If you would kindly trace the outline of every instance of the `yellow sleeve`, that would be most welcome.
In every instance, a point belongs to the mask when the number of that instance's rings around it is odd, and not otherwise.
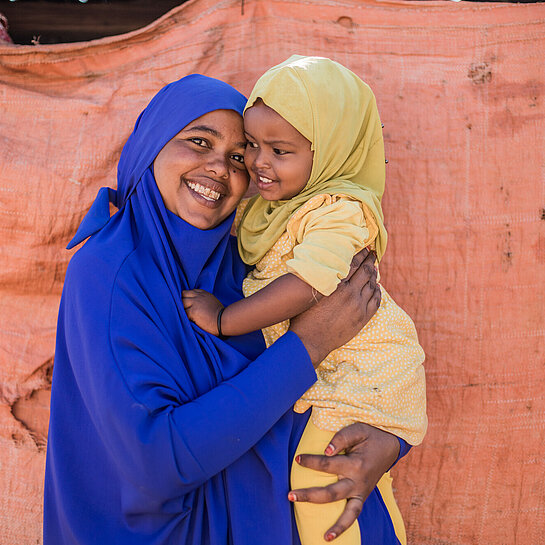
[[[294,241],[293,258],[285,262],[289,272],[297,276],[325,296],[330,295],[336,288],[340,280],[347,276],[353,256],[371,242],[361,203],[342,198],[311,210],[294,222],[289,223],[287,229]]]

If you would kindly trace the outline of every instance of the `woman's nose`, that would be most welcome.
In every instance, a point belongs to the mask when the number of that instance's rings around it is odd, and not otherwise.
[[[228,176],[229,172],[229,166],[227,158],[220,154],[215,154],[211,156],[207,162],[207,169],[218,177],[224,178]]]

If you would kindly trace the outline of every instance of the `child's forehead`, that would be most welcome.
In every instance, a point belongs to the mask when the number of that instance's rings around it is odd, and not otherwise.
[[[293,108],[286,108],[284,103],[271,100],[267,97],[257,97],[251,106],[246,108],[244,115],[244,130],[252,136],[272,139],[276,142],[295,143],[307,143],[312,142],[312,132],[309,133],[309,139],[300,128],[301,124],[296,116],[293,116]]]
[[[250,136],[274,140],[275,143],[285,143],[287,144],[303,142],[309,143],[306,137],[299,132],[291,123],[275,110],[269,106],[262,100],[258,103],[257,99],[252,106],[247,109],[244,115],[244,129]]]
[[[275,114],[283,119],[284,117],[272,107],[268,104],[265,101],[262,97],[258,96],[253,102],[251,106],[247,106],[244,112],[243,117],[244,119],[249,118],[250,120],[258,115],[262,117],[269,117],[274,120]]]

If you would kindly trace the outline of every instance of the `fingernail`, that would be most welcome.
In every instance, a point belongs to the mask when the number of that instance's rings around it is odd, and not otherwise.
[[[327,536],[325,537],[326,541],[331,541],[335,539],[337,537],[335,533],[331,532],[325,535]]]
[[[326,455],[332,455],[335,450],[335,449],[334,445],[330,443],[326,448],[324,452],[325,452]]]
[[[301,460],[301,456],[299,455],[298,454],[295,458],[295,461],[299,464]]]
[[[295,494],[290,492],[288,495],[288,500],[293,502],[297,501],[297,498]]]

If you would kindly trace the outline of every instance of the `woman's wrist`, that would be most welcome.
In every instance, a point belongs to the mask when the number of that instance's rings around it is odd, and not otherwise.
[[[308,334],[304,329],[298,326],[298,324],[291,325],[289,330],[296,334],[304,346],[315,369],[319,366],[319,365],[331,351],[324,348],[323,344],[317,336]]]

